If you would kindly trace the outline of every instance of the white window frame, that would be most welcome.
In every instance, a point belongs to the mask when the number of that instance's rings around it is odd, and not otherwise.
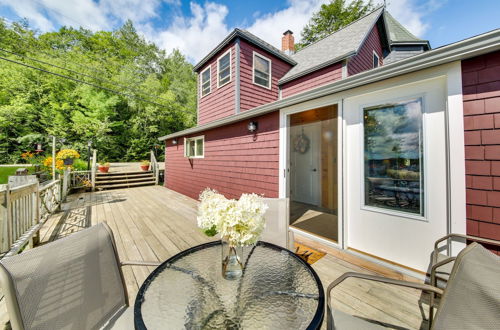
[[[184,138],[184,157],[192,159],[197,158],[204,158],[205,146],[204,135],[200,136],[192,137],[188,138]],[[195,141],[195,146],[194,151],[195,149],[195,155],[188,155],[188,149],[189,151],[188,144],[188,143],[192,141]],[[197,141],[200,140],[203,142],[203,146],[202,153],[201,155],[196,155],[197,148],[196,145],[196,141]]]
[[[266,57],[261,54],[254,51],[253,50],[252,67],[253,84],[254,84],[261,87],[269,89],[271,89],[272,83],[272,60]],[[256,56],[269,62],[269,75],[268,86],[264,86],[260,84],[256,83],[255,78],[255,58]]]
[[[423,92],[419,94],[409,94],[406,96],[388,99],[360,105],[360,113],[361,117],[359,120],[363,123],[364,109],[368,108],[377,107],[381,105],[395,105],[420,99],[422,116],[421,118],[422,122],[421,134],[422,134],[421,146],[423,149],[421,153],[423,160],[421,164],[420,186],[423,190],[421,203],[424,203],[420,213],[414,213],[397,210],[382,208],[366,204],[365,195],[365,177],[364,156],[365,148],[361,148],[361,158],[360,174],[362,179],[360,193],[360,209],[389,215],[394,215],[403,218],[427,222],[429,221],[429,212],[428,208],[430,204],[428,188],[429,187],[428,176],[424,174],[429,169],[428,162],[429,157],[428,150],[428,146],[426,118],[426,96]],[[360,141],[364,141],[364,124],[363,124],[360,131]]]
[[[376,68],[380,66],[380,58],[378,54],[374,51],[373,50],[372,63],[373,68]],[[377,60],[377,66],[374,66],[374,61],[375,63],[374,59],[376,58]]]
[[[212,90],[211,85],[211,65],[208,65],[204,70],[200,72],[200,93],[200,98],[202,98],[210,94]],[[203,93],[203,74],[208,70],[210,71],[209,78],[209,89],[208,93],[204,94]]]
[[[232,79],[232,54],[231,49],[230,49],[217,58],[217,87],[219,88],[224,86],[230,83]],[[220,84],[220,74],[219,76],[220,70],[220,59],[228,54],[229,54],[229,80],[226,82],[222,84]]]

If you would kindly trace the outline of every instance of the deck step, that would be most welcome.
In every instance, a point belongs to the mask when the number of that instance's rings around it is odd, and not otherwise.
[[[156,185],[156,180],[154,175],[152,171],[132,171],[128,172],[120,172],[102,173],[98,173],[96,177],[96,189],[101,190],[115,189],[132,187],[152,185]]]
[[[96,185],[96,189],[101,190],[125,188],[133,187],[146,186],[151,185],[155,185],[156,183],[154,179],[150,180],[137,182],[132,182],[116,184]]]
[[[112,180],[131,179],[137,179],[154,177],[155,176],[151,173],[145,173],[143,174],[138,174],[130,175],[126,174],[110,176],[96,176],[96,180],[97,182],[105,180]]]
[[[128,176],[143,175],[147,174],[151,175],[154,173],[151,171],[131,171],[129,172],[119,172],[97,173],[97,177],[107,177],[122,176],[126,175]]]
[[[116,178],[111,179],[107,178],[107,179],[96,180],[96,186],[100,185],[111,184],[127,183],[128,182],[132,183],[135,182],[147,181],[154,180],[154,176],[149,175],[151,176],[136,178],[121,178],[121,177],[114,179]]]

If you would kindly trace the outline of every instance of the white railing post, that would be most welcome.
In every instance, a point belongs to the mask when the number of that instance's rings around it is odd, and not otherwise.
[[[68,168],[66,168],[63,173],[63,177],[62,194],[61,199],[63,202],[66,198],[69,188],[70,172],[72,171]]]
[[[157,185],[159,182],[159,169],[157,161],[153,150],[151,150],[150,153],[150,159],[151,169],[153,172],[155,179],[155,184]]]
[[[9,210],[8,195],[9,197],[8,185],[4,185],[4,187],[0,187],[0,218],[1,224],[0,222],[1,238],[0,236],[1,242],[1,252],[8,251],[9,247],[9,234],[8,236],[9,228]]]
[[[92,162],[91,175],[92,192],[93,191],[95,191],[96,178],[96,174],[97,156],[97,150],[94,149],[93,151]]]

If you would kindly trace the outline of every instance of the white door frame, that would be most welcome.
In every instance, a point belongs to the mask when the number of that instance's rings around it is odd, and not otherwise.
[[[279,174],[279,198],[285,198],[289,195],[290,183],[290,174],[288,170],[288,166],[290,159],[289,147],[290,147],[289,135],[290,131],[289,126],[289,117],[293,114],[328,106],[332,106],[337,105],[337,144],[337,165],[338,185],[337,189],[338,201],[338,209],[337,213],[338,225],[338,243],[336,244],[330,240],[324,239],[320,236],[311,234],[296,228],[290,227],[291,231],[297,232],[301,235],[317,241],[323,244],[339,248],[344,248],[344,242],[343,191],[343,179],[342,175],[343,171],[343,134],[342,99],[333,99],[330,97],[325,97],[280,109],[280,126],[279,137],[280,141]]]
[[[448,209],[448,232],[466,234],[466,196],[465,173],[465,159],[462,86],[461,61],[453,62],[362,86],[313,100],[280,109],[279,193],[279,197],[286,197],[287,191],[287,179],[288,149],[289,145],[287,124],[288,116],[291,114],[309,110],[323,106],[338,104],[338,178],[339,186],[338,190],[339,200],[338,208],[339,222],[339,243],[337,247],[347,249],[345,242],[347,242],[346,231],[348,225],[344,210],[347,202],[344,198],[348,188],[342,173],[345,166],[345,156],[344,139],[345,132],[344,107],[343,102],[345,98],[375,91],[379,89],[385,89],[413,83],[441,76],[446,76],[446,108],[445,112],[446,138]],[[331,241],[324,240],[317,236],[301,232],[301,235],[307,236],[326,245],[334,245]],[[392,268],[399,268],[376,259],[364,255],[360,256]],[[455,243],[452,247],[452,254],[455,255],[464,245]]]

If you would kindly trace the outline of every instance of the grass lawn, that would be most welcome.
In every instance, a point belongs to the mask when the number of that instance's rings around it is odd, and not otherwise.
[[[18,167],[1,167],[0,165],[0,184],[6,184],[8,181],[8,177],[15,174],[16,170],[19,168],[27,167],[22,165]],[[31,172],[29,167],[27,171]]]

